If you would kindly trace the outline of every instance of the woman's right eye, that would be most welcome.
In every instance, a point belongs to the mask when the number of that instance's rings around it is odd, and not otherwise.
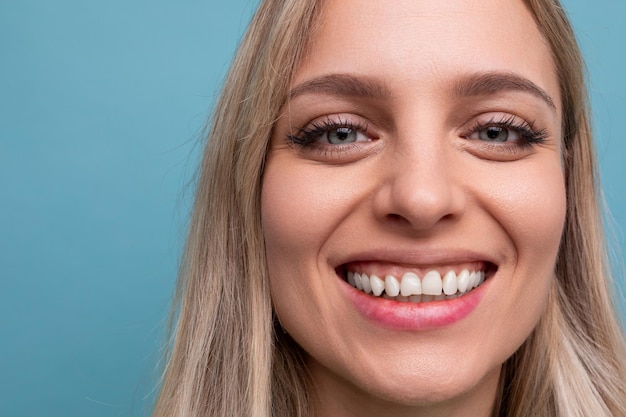
[[[331,144],[341,144],[359,142],[368,141],[369,139],[365,134],[357,130],[350,127],[339,127],[327,131],[327,132],[320,137],[320,140],[324,140]]]
[[[311,145],[315,144],[316,146],[352,144],[359,142],[365,142],[373,140],[366,133],[368,127],[355,122],[341,119],[335,120],[329,118],[321,122],[314,122],[304,128],[300,129],[297,134],[289,134],[288,138],[291,143],[303,146]]]

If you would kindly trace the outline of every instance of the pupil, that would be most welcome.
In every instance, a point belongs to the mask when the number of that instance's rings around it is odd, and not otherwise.
[[[502,128],[496,127],[490,127],[487,132],[487,136],[491,139],[498,139],[501,134],[502,130]]]
[[[343,127],[341,128],[337,128],[330,130],[327,134],[328,142],[333,144],[353,142],[356,141],[356,132],[352,129],[348,127]]]
[[[345,141],[348,137],[351,132],[351,130],[347,128],[339,128],[341,129],[337,129],[337,134],[336,132],[337,139],[341,141]]]

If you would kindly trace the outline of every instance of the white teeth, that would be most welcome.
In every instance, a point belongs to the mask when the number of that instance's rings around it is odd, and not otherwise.
[[[399,295],[400,289],[400,284],[397,279],[397,278],[392,275],[387,275],[385,278],[385,290],[386,294],[392,297],[395,297]]]
[[[367,294],[370,294],[372,291],[371,285],[370,283],[370,279],[366,274],[362,274],[361,277],[361,282],[363,287],[363,291]]]
[[[466,292],[468,290],[469,286],[468,287],[470,275],[468,270],[463,270],[457,277],[457,289],[462,293]]]
[[[361,280],[361,276],[359,273],[355,273],[354,275],[354,279],[355,283],[357,289],[362,290],[363,290],[363,288]]]
[[[380,278],[376,275],[371,275],[370,278],[370,285],[372,289],[372,293],[376,296],[380,296],[385,289],[385,282]]]
[[[478,277],[476,273],[475,272],[471,272],[470,275],[470,280],[471,286],[468,288],[475,288],[478,284]]]
[[[422,278],[422,293],[428,295],[438,295],[442,293],[442,282],[441,277],[438,271],[430,271]]]
[[[421,295],[422,291],[420,278],[416,274],[411,272],[406,272],[402,277],[400,285],[400,292],[402,296]]]
[[[437,300],[453,299],[463,295],[482,284],[485,279],[485,271],[476,271],[470,272],[466,269],[457,274],[452,269],[442,277],[439,271],[433,270],[429,271],[421,280],[415,272],[406,272],[399,281],[394,275],[388,275],[383,279],[374,274],[368,275],[347,270],[346,281],[352,286],[366,293],[375,296],[402,302],[426,302]]]
[[[443,292],[447,295],[451,295],[456,293],[458,288],[457,287],[457,279],[456,274],[455,272],[451,270],[444,276],[442,284],[443,290]]]
[[[351,286],[356,287],[354,279],[354,273],[350,271],[348,271],[347,274],[347,280],[348,282]]]
[[[473,289],[474,287],[475,279],[475,275],[473,272],[469,274],[468,284],[467,291],[469,291]]]

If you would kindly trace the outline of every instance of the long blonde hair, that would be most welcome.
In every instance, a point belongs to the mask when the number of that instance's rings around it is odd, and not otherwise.
[[[315,29],[315,18],[322,2],[313,0],[263,0],[249,27],[233,63],[216,108],[198,180],[193,215],[179,279],[171,342],[154,417],[279,417],[310,416],[307,374],[299,347],[275,325],[269,291],[260,218],[260,193],[265,153],[271,133],[292,76]],[[563,106],[564,158],[568,198],[566,222],[556,267],[556,276],[546,313],[523,346],[505,363],[501,378],[499,400],[493,415],[508,416],[626,417],[626,349],[614,306],[598,201],[597,178],[583,68],[583,63],[573,32],[558,0],[525,0],[551,49],[559,76]]]

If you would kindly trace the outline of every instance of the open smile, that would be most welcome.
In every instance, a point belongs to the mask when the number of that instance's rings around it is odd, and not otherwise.
[[[458,298],[467,294],[482,284],[486,278],[492,275],[495,269],[495,265],[485,262],[475,262],[470,264],[424,269],[400,269],[386,270],[379,266],[366,263],[353,263],[344,265],[342,269],[344,280],[353,287],[366,294],[402,302],[420,303]]]
[[[346,295],[361,314],[367,319],[383,326],[398,329],[416,331],[431,329],[451,325],[469,315],[478,305],[484,294],[490,280],[497,272],[499,266],[487,261],[478,261],[412,266],[376,261],[354,261],[340,265],[336,270],[338,276],[346,282]]]

